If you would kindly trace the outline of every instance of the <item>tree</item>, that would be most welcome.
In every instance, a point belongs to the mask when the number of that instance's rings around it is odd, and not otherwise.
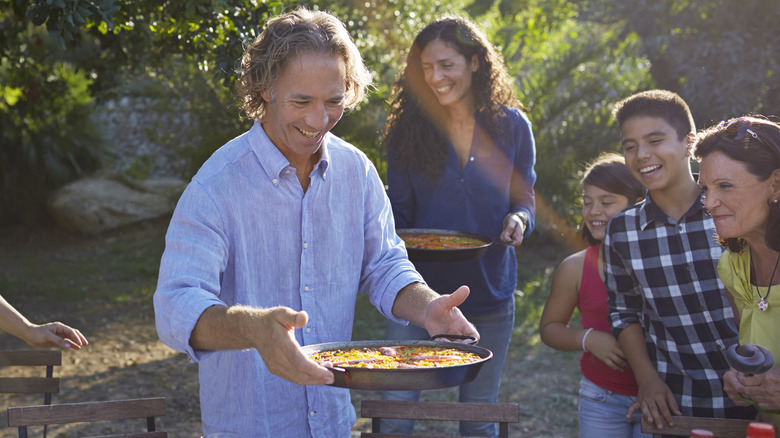
[[[0,222],[34,222],[45,216],[45,205],[47,194],[56,187],[96,168],[101,141],[99,129],[90,119],[94,101],[88,89],[92,81],[85,72],[72,62],[72,57],[61,50],[64,39],[72,39],[71,29],[76,22],[83,23],[82,12],[87,16],[78,0],[59,2],[37,2],[25,10],[26,2],[16,1],[0,1],[0,146]],[[36,24],[46,24],[51,33],[45,31]]]
[[[127,86],[135,77],[157,78],[153,93],[167,92],[167,99],[176,100],[173,111],[181,110],[184,101],[185,110],[203,121],[193,136],[201,142],[183,142],[196,145],[186,152],[204,157],[237,131],[240,122],[228,88],[244,43],[255,36],[270,10],[282,7],[279,1],[228,0],[224,1],[188,0],[178,2],[91,0],[0,1],[0,134],[3,146],[0,157],[0,222],[38,222],[46,220],[45,203],[48,194],[57,187],[97,169],[102,134],[90,116],[95,101],[126,93],[149,92],[148,87],[139,91]],[[167,136],[172,147],[178,147],[177,139]],[[205,151],[202,145],[208,142],[210,150]]]
[[[619,134],[611,118],[611,105],[620,98],[638,89],[652,87],[647,60],[637,54],[637,37],[620,38],[620,26],[582,21],[582,4],[563,0],[524,0],[511,3],[513,9],[498,1],[492,4],[496,14],[482,24],[495,38],[495,43],[501,47],[511,73],[516,77],[521,99],[532,122],[537,149],[536,169],[538,176],[536,187],[538,235],[546,235],[565,240],[576,247],[582,243],[573,229],[580,216],[579,205],[580,196],[579,179],[586,163],[603,151],[618,149]],[[489,0],[483,0],[480,10],[484,10]]]
[[[776,78],[780,72],[780,32],[776,29],[780,18],[780,9],[773,2],[765,0],[743,0],[737,4],[728,0],[685,1],[673,0],[640,0],[629,2],[618,0],[594,0],[583,16],[588,20],[622,26],[621,37],[636,35],[642,43],[638,48],[650,62],[650,73],[658,86],[678,93],[689,103],[698,125],[702,128],[725,118],[746,113],[759,113],[776,114],[780,104],[780,81]]]

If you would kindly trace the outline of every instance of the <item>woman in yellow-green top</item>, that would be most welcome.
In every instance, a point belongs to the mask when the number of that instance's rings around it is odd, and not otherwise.
[[[697,134],[694,155],[700,162],[699,184],[705,195],[704,205],[713,218],[720,243],[726,248],[719,262],[718,271],[721,279],[730,293],[739,325],[739,344],[756,344],[766,347],[780,360],[780,249],[780,125],[762,116],[746,116],[722,122]],[[733,369],[724,374],[724,389],[736,403],[746,405],[751,399],[763,410],[780,410],[780,366],[776,366],[766,373],[755,375],[746,374]],[[774,423],[780,426],[780,415],[772,415]]]
[[[739,339],[741,345],[752,344],[759,344],[769,349],[777,359],[780,366],[780,284],[775,283],[771,288],[752,284],[751,252],[749,247],[739,253],[727,251],[721,256],[718,268],[719,275],[724,284],[732,295],[735,306],[739,313]],[[775,281],[780,278],[780,272],[775,272]],[[766,308],[763,312],[759,306]],[[760,304],[763,299],[766,304]]]

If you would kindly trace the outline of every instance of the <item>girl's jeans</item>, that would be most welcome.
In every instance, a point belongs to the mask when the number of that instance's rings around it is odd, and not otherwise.
[[[581,438],[651,438],[653,435],[641,433],[641,410],[635,411],[630,419],[626,419],[627,410],[636,399],[635,397],[614,393],[595,384],[583,376],[580,384],[579,421]]]

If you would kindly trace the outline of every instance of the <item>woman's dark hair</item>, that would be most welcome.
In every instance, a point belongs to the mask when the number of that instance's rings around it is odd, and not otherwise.
[[[494,140],[503,135],[504,120],[507,115],[502,107],[513,107],[522,109],[522,105],[514,95],[512,81],[507,71],[502,58],[484,34],[472,22],[460,17],[447,17],[435,21],[426,26],[416,37],[407,57],[406,66],[393,87],[393,99],[387,121],[384,144],[389,159],[401,166],[408,166],[413,170],[429,176],[436,181],[441,175],[447,153],[447,134],[441,129],[444,112],[435,95],[426,83],[421,63],[421,53],[430,42],[439,39],[458,52],[469,62],[475,57],[479,66],[473,74],[471,87],[475,102],[476,118]]]
[[[748,172],[757,177],[759,181],[766,181],[774,171],[780,169],[780,125],[761,115],[749,115],[728,120],[703,130],[697,133],[693,154],[698,162],[713,152],[721,152],[733,160],[744,163]],[[776,251],[780,251],[780,206],[771,204],[768,199],[769,217],[765,234],[765,241],[770,248]],[[732,252],[739,253],[746,247],[746,241],[740,237],[723,239],[718,237],[720,244]]]
[[[587,185],[592,185],[608,192],[624,196],[629,200],[629,205],[638,202],[645,197],[645,188],[633,175],[625,164],[624,157],[616,153],[609,152],[601,154],[591,163],[586,168],[581,183],[582,186]],[[579,226],[583,237],[587,240],[590,245],[594,245],[601,242],[594,238],[587,227],[584,224],[584,217]]]

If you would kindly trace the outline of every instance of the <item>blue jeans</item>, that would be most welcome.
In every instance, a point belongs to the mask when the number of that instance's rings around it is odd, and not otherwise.
[[[579,422],[581,438],[651,438],[653,435],[641,433],[641,410],[635,411],[630,420],[626,418],[626,413],[636,397],[613,393],[597,385],[583,376],[580,383]]]
[[[479,346],[490,350],[493,354],[493,358],[483,364],[476,379],[459,387],[459,402],[497,403],[502,368],[506,355],[514,326],[515,306],[514,297],[503,307],[490,313],[478,314],[465,314],[466,318],[475,325],[480,335]],[[413,325],[403,326],[388,320],[386,326],[387,339],[405,340],[410,339],[429,339],[428,331]],[[460,422],[460,434],[468,436],[497,436],[498,431],[495,423],[473,422]],[[411,434],[414,426],[414,420],[380,420],[380,432],[385,433],[396,433]],[[395,400],[414,401],[419,400],[421,391],[382,391],[382,400]]]

